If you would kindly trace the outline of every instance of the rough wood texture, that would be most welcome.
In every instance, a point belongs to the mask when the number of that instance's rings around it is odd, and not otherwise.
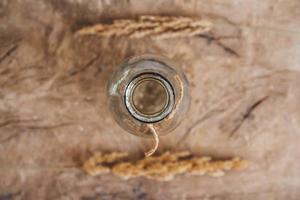
[[[210,200],[223,199],[300,199],[300,148],[299,144],[300,136],[300,2],[296,0],[277,1],[271,0],[234,0],[230,1],[218,0],[207,1],[201,0],[125,0],[22,0],[0,0],[0,196],[0,200],[27,199],[78,199],[82,200],[103,199],[177,199],[181,200],[204,199]],[[95,151],[127,151],[133,159],[143,156],[144,149],[148,149],[152,142],[128,134],[118,127],[108,113],[105,97],[105,85],[114,67],[125,57],[143,53],[158,53],[176,61],[184,69],[191,83],[192,102],[191,111],[178,129],[161,139],[159,151],[172,150],[188,150],[197,155],[207,155],[221,158],[238,156],[251,161],[252,165],[247,171],[229,174],[221,178],[177,176],[173,181],[162,183],[142,178],[137,178],[126,181],[111,175],[96,177],[88,176],[77,167]],[[116,18],[132,18],[145,14],[195,17],[207,20],[213,24],[213,28],[210,32],[191,38],[153,40],[149,39],[100,39],[94,36],[84,37],[74,37],[75,32],[83,27],[101,22],[107,23]]]

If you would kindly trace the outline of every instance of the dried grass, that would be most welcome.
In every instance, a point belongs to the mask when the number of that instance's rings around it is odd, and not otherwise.
[[[209,21],[198,19],[194,19],[186,17],[162,16],[142,16],[136,19],[123,19],[115,20],[110,24],[97,24],[89,27],[85,27],[81,29],[76,33],[79,35],[96,35],[102,37],[117,37],[140,38],[146,37],[163,38],[186,37],[191,37],[196,35],[205,33],[211,30],[212,25]]]
[[[124,161],[128,154],[124,153],[115,153],[107,154],[97,153],[86,161],[83,166],[83,170],[92,176],[96,176],[101,174],[110,173],[110,172],[125,179],[128,179],[136,177],[144,177],[160,181],[165,181],[172,180],[175,176],[180,174],[197,175],[206,175],[216,177],[223,176],[227,170],[241,170],[247,168],[249,164],[248,161],[237,158],[226,160],[213,160],[209,157],[201,157],[193,156],[188,152],[184,152],[174,153],[166,152],[159,156],[147,157],[135,162],[130,162]]]

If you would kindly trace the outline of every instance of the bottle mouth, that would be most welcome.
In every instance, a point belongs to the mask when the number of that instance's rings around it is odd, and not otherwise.
[[[162,76],[158,74],[152,73],[145,73],[137,76],[131,80],[126,88],[125,93],[125,101],[126,107],[130,114],[136,119],[142,122],[147,123],[153,123],[158,122],[162,120],[168,116],[172,111],[174,106],[175,98],[173,88],[169,81]]]

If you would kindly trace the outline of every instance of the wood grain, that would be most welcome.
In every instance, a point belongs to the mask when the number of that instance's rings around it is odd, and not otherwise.
[[[82,200],[103,199],[177,199],[181,200],[204,199],[212,200],[221,199],[299,199],[300,184],[300,147],[298,143],[300,136],[300,75],[299,71],[300,59],[300,2],[296,0],[282,1],[264,0],[227,1],[215,0],[211,1],[197,0],[182,1],[178,0],[123,0],[92,1],[74,0],[47,0],[33,1],[1,0],[0,5],[0,189],[0,199],[78,199]],[[91,177],[78,168],[95,151],[107,152],[120,151],[129,153],[131,160],[141,158],[144,151],[152,145],[152,141],[136,137],[125,132],[114,122],[108,111],[106,99],[106,84],[114,68],[126,57],[144,53],[156,53],[167,57],[178,63],[186,73],[191,85],[192,103],[190,111],[180,127],[161,139],[158,152],[188,150],[198,156],[206,155],[217,158],[241,157],[251,161],[251,168],[239,173],[229,173],[221,178],[179,176],[169,182],[162,183],[144,178],[137,178],[126,181],[110,174],[99,177]],[[96,36],[75,37],[75,33],[82,28],[99,23],[111,23],[113,19],[132,19],[142,15],[181,16],[197,18],[209,21],[213,25],[211,30],[196,37],[150,39],[152,38],[100,38]]]

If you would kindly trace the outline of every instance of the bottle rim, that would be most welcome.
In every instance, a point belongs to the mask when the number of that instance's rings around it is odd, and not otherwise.
[[[174,107],[175,101],[175,96],[174,91],[172,86],[167,79],[160,75],[155,73],[142,73],[144,74],[140,74],[132,79],[127,86],[125,90],[124,100],[125,104],[125,105],[129,113],[136,119],[144,123],[155,123],[160,121],[167,117],[172,111]],[[166,95],[167,96],[166,101],[164,108],[160,110],[161,111],[153,114],[147,114],[143,113],[137,109],[133,99],[133,95],[136,87],[143,81],[145,81],[146,80],[150,80],[158,82],[163,88]]]

